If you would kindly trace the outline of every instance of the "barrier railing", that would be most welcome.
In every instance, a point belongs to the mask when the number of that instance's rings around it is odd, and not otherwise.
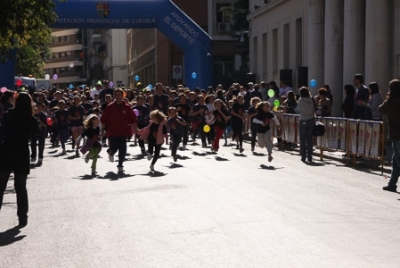
[[[341,151],[345,153],[347,166],[349,164],[349,160],[352,159],[353,166],[356,166],[356,157],[363,157],[369,159],[380,160],[383,174],[384,160],[384,148],[385,142],[384,129],[384,125],[382,121],[355,120],[346,118],[326,117],[317,118],[325,125],[325,135],[316,138],[316,146],[320,151],[320,159],[323,161],[324,151]],[[293,114],[287,114],[280,112],[276,112],[275,114],[280,122],[282,130],[282,149],[284,149],[283,142],[300,143],[299,130],[299,115]],[[272,135],[276,137],[280,136],[274,123],[272,126]]]

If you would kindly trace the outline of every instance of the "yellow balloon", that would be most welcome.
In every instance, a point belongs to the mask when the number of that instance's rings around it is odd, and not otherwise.
[[[208,125],[204,125],[203,130],[206,134],[207,133],[210,131],[210,126]]]

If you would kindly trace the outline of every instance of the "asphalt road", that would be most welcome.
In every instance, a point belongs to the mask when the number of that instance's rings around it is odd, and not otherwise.
[[[342,162],[330,159],[310,165],[302,163],[297,151],[288,152],[274,151],[274,161],[268,163],[265,149],[256,149],[257,154],[253,156],[247,143],[242,155],[233,146],[222,147],[216,156],[198,146],[188,146],[188,150],[179,152],[180,159],[174,164],[165,145],[162,151],[163,157],[156,163],[156,173],[150,173],[148,160],[139,156],[139,148],[130,143],[123,177],[117,174],[116,163],[109,163],[104,149],[98,163],[98,177],[91,177],[90,166],[81,158],[75,158],[72,150],[65,156],[60,155],[60,148],[52,149],[47,147],[43,165],[33,169],[28,180],[28,189],[30,202],[29,223],[24,229],[13,228],[17,223],[15,196],[11,180],[8,185],[0,215],[0,267],[231,267],[400,267],[400,195],[380,190],[388,182],[380,173],[346,167]]]

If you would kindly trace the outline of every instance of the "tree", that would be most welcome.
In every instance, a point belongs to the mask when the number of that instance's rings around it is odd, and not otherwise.
[[[249,14],[249,1],[247,0],[236,0],[232,6],[222,7],[220,11],[226,12],[227,15],[230,16],[231,20],[231,30],[233,33],[247,31],[249,27],[249,23],[247,19],[247,15]]]
[[[25,75],[31,74],[34,75],[42,75],[42,68],[44,63],[44,59],[49,55],[49,45],[52,39],[50,25],[54,22],[56,15],[53,10],[54,4],[52,0],[0,0],[0,55],[8,55],[9,49],[17,48],[17,73],[21,72]]]

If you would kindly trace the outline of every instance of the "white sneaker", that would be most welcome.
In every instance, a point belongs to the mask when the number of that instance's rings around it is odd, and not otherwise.
[[[123,173],[124,171],[123,167],[118,167],[118,173]]]
[[[150,165],[150,171],[153,172],[154,172],[154,165]]]
[[[110,154],[109,155],[109,160],[110,162],[114,162],[114,156]]]
[[[149,153],[147,159],[150,161],[153,157],[153,155]]]
[[[88,163],[89,161],[89,154],[87,154],[85,158],[85,163]]]

